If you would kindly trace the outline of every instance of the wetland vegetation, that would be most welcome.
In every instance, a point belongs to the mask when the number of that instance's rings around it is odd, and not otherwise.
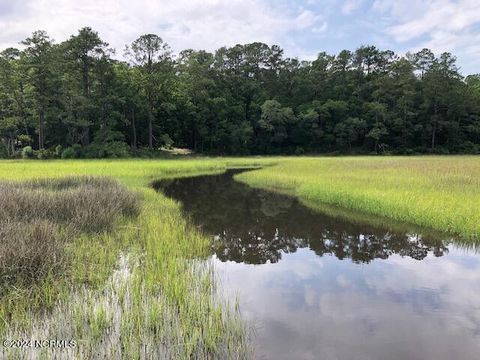
[[[339,209],[348,209],[410,223],[459,236],[474,243],[480,238],[480,159],[476,156],[451,157],[445,156],[429,156],[427,157],[356,157],[332,158],[296,158],[286,159],[274,167],[266,167],[260,171],[241,173],[235,178],[254,186],[286,192],[296,196],[314,208],[335,211],[335,209],[329,209],[324,205],[334,205],[339,215]]]
[[[137,195],[115,180],[98,177],[69,177],[60,179],[47,179],[18,182],[0,182],[0,201],[2,205],[0,209],[0,274],[2,281],[0,285],[2,301],[1,312],[4,321],[2,325],[11,320],[10,315],[15,311],[24,311],[28,308],[37,308],[48,305],[55,293],[61,289],[63,281],[68,281],[66,274],[71,272],[69,255],[66,249],[70,246],[71,240],[84,234],[98,234],[112,229],[117,219],[121,217],[129,218],[136,217],[139,211],[139,200]],[[55,287],[48,286],[52,282],[56,283]]]
[[[28,349],[2,348],[3,356],[14,359],[45,356],[55,358],[89,358],[102,357],[131,359],[141,357],[192,358],[247,358],[252,351],[247,340],[248,330],[233,303],[229,304],[217,297],[215,276],[207,259],[210,240],[186,222],[178,204],[149,189],[150,182],[163,177],[180,176],[223,171],[226,165],[255,165],[259,160],[217,160],[197,161],[118,161],[0,162],[2,199],[9,199],[2,211],[6,226],[2,226],[2,337],[6,339],[63,339],[76,341],[76,347],[63,349]],[[116,180],[102,178],[108,174]],[[16,226],[17,221],[27,226]]]
[[[373,157],[339,158],[322,157],[208,158],[173,160],[128,160],[0,161],[2,208],[2,335],[9,338],[64,338],[78,341],[76,348],[43,350],[42,354],[52,357],[70,356],[87,358],[101,356],[125,358],[153,356],[172,358],[248,358],[254,356],[254,347],[264,350],[262,342],[256,339],[255,320],[249,317],[253,309],[242,300],[242,283],[224,278],[223,273],[232,274],[228,264],[279,264],[281,269],[303,253],[308,264],[311,260],[305,249],[322,258],[328,254],[358,264],[409,258],[428,263],[431,256],[451,259],[461,245],[475,264],[477,258],[472,252],[478,238],[478,176],[480,169],[477,157]],[[230,176],[230,183],[203,183],[190,187],[176,179],[207,174],[220,174],[230,167],[262,167],[234,175],[235,179],[248,184],[236,183],[234,199],[228,191],[235,180]],[[150,186],[162,178],[165,185],[180,182],[179,195],[165,189],[167,197]],[[207,224],[210,217],[219,219],[215,214],[230,217],[223,232]],[[38,352],[3,348],[4,356],[39,356]],[[275,191],[259,196],[251,186]],[[258,214],[250,212],[261,204]],[[290,198],[275,192],[295,195]],[[240,291],[239,304],[235,292]],[[246,308],[246,317],[239,313]]]

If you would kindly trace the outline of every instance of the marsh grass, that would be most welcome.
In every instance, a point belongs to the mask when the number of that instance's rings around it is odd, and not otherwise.
[[[0,183],[0,221],[5,222],[17,222],[28,223],[43,220],[67,226],[73,231],[82,232],[99,232],[111,229],[117,216],[137,216],[139,209],[139,200],[137,195],[113,179],[98,177],[68,177],[60,179],[53,179],[33,180],[25,182],[6,182]]]
[[[30,182],[31,191],[56,193],[78,189],[61,178],[66,175],[85,176],[113,176],[140,195],[142,200],[138,217],[131,217],[127,206],[108,231],[97,231],[97,226],[90,227],[83,221],[74,222],[84,230],[75,232],[76,237],[69,237],[64,249],[64,263],[68,263],[68,269],[58,277],[48,275],[38,282],[37,300],[29,291],[12,291],[8,299],[4,298],[0,310],[3,338],[23,339],[56,338],[77,340],[77,348],[65,351],[61,349],[19,351],[14,349],[2,349],[4,357],[13,359],[64,358],[86,359],[97,358],[120,359],[246,359],[254,357],[249,340],[249,329],[234,304],[226,303],[217,291],[218,284],[208,258],[211,240],[200,233],[186,221],[179,204],[154,191],[149,185],[152,181],[163,178],[222,172],[228,166],[257,165],[267,161],[256,159],[208,159],[183,161],[78,161],[32,162],[0,162],[0,178],[15,180],[42,176],[42,179]],[[59,214],[58,223],[61,228],[68,228],[68,223]],[[41,311],[34,309],[35,302],[42,304]]]
[[[35,349],[3,349],[3,355],[8,358],[17,359],[192,359],[248,359],[252,357],[252,350],[244,337],[247,332],[243,320],[232,314],[239,314],[224,310],[230,308],[224,303],[213,304],[210,296],[200,284],[211,283],[211,264],[198,262],[191,267],[193,277],[189,293],[189,300],[200,308],[206,308],[200,313],[191,312],[188,316],[199,316],[198,321],[211,320],[205,323],[193,324],[192,328],[186,328],[183,319],[185,315],[159,291],[155,296],[136,281],[141,264],[140,259],[135,256],[122,254],[106,284],[99,292],[84,286],[59,303],[52,312],[35,322],[33,326],[27,330],[11,327],[5,335],[6,338],[41,339],[77,339],[77,346],[60,349],[49,348],[42,351]],[[212,304],[216,306],[215,312],[209,308]]]
[[[476,243],[480,238],[480,158],[476,156],[426,156],[422,157],[354,157],[332,158],[296,158],[280,159],[279,165],[237,175],[236,178],[251,185],[289,193],[298,197],[311,206],[321,210],[326,205],[332,205],[338,208],[357,211],[419,226],[462,237],[465,242]]]
[[[138,195],[115,180],[104,178],[82,177],[69,177],[69,178],[20,182],[0,182],[0,272],[0,302],[2,306],[1,313],[5,321],[11,320],[13,313],[23,308],[22,313],[28,308],[46,309],[58,294],[64,282],[68,282],[67,276],[71,268],[71,257],[66,251],[70,242],[83,233],[99,233],[111,230],[116,220],[123,217],[133,217],[139,214],[140,203]],[[57,282],[56,287],[48,286],[53,282]]]
[[[58,226],[51,222],[47,221],[34,221],[29,223],[15,222],[0,222],[0,274],[2,282],[0,288],[0,296],[5,295],[12,286],[26,288],[33,286],[40,280],[46,277],[49,273],[56,272],[62,269],[64,258],[62,248],[64,246],[65,236]]]
[[[248,359],[253,357],[248,337],[249,329],[235,307],[225,302],[217,294],[217,284],[211,263],[207,260],[209,244],[209,239],[190,226],[183,217],[178,204],[149,189],[142,191],[144,202],[138,218],[125,220],[116,231],[101,234],[97,237],[84,235],[76,241],[72,272],[76,277],[76,287],[67,295],[59,299],[49,312],[42,312],[32,315],[28,323],[11,322],[5,331],[5,338],[47,339],[51,338],[76,339],[78,346],[71,349],[48,349],[41,352],[34,349],[23,351],[4,349],[4,355],[13,359],[105,359]]]
[[[139,359],[163,358],[182,359],[240,359],[254,357],[249,342],[249,327],[242,319],[235,304],[228,304],[222,298],[213,269],[208,260],[210,240],[187,223],[179,204],[148,188],[151,182],[161,179],[223,172],[227,167],[264,166],[262,170],[245,172],[236,177],[252,185],[290,193],[318,209],[328,203],[331,214],[351,217],[343,210],[348,209],[431,227],[440,231],[474,235],[480,233],[478,218],[480,199],[480,165],[478,157],[399,157],[303,158],[210,158],[181,160],[57,161],[0,161],[0,179],[10,180],[40,179],[30,183],[31,190],[51,193],[76,190],[67,182],[53,186],[37,185],[66,176],[111,176],[141,194],[142,201],[138,217],[129,217],[130,211],[126,209],[107,231],[98,231],[98,227],[82,220],[75,223],[84,228],[66,241],[61,264],[68,263],[68,270],[58,278],[43,272],[37,292],[13,291],[8,301],[2,300],[0,309],[4,338],[74,338],[79,346],[68,351],[51,350],[26,352],[3,349],[3,356],[10,359],[63,358],[88,359],[92,358]],[[49,311],[37,312],[31,306],[36,303],[47,304]],[[65,229],[69,224],[60,217],[53,225]],[[12,226],[20,219],[11,220]]]

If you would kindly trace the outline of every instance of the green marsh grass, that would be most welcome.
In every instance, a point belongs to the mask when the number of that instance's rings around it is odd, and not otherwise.
[[[47,358],[118,358],[131,359],[150,358],[201,359],[248,358],[253,356],[248,339],[249,331],[234,305],[226,303],[220,296],[212,267],[208,260],[210,240],[190,225],[183,216],[180,205],[149,188],[152,182],[160,179],[222,172],[228,167],[262,166],[262,169],[239,174],[236,178],[254,186],[293,194],[310,206],[342,216],[350,210],[410,223],[475,239],[480,233],[478,218],[480,211],[480,159],[476,157],[357,157],[335,158],[316,157],[282,158],[209,158],[178,160],[139,160],[17,161],[0,161],[0,180],[14,181],[61,178],[68,176],[107,176],[118,180],[141,197],[139,216],[129,217],[128,212],[117,219],[108,231],[81,231],[66,243],[64,254],[69,265],[64,284],[57,291],[59,280],[48,275],[43,278],[41,299],[48,304],[48,311],[35,312],[27,306],[11,308],[8,315],[3,309],[2,317],[12,319],[4,324],[3,333],[5,338],[72,338],[78,342],[77,348],[60,351],[51,348],[41,353]],[[12,350],[3,354],[13,359],[40,357],[38,352],[19,353]],[[17,293],[15,299],[28,305],[34,300]]]
[[[338,158],[322,157],[285,158],[279,159],[277,165],[257,171],[247,172],[237,175],[236,179],[257,187],[267,188],[292,194],[298,197],[308,205],[322,210],[327,205],[392,219],[460,236],[469,241],[480,240],[480,156],[425,156],[423,157],[342,157]]]
[[[68,268],[64,281],[47,277],[39,285],[41,302],[44,306],[43,312],[31,309],[30,305],[34,300],[29,296],[11,295],[24,306],[2,308],[3,338],[12,339],[26,338],[31,339],[73,339],[78,342],[76,348],[19,351],[14,349],[2,349],[4,356],[11,359],[24,358],[118,358],[129,359],[146,358],[197,359],[252,358],[252,352],[248,339],[248,330],[233,304],[228,304],[217,295],[217,286],[212,266],[207,259],[211,241],[188,224],[184,218],[179,204],[150,189],[150,182],[163,178],[222,172],[227,167],[247,166],[269,164],[272,160],[244,159],[206,159],[186,161],[167,160],[163,161],[64,161],[36,162],[10,161],[0,162],[0,177],[10,182],[36,178],[35,183],[58,181],[68,183],[64,176],[109,176],[116,179],[141,196],[141,207],[137,217],[129,217],[128,211],[117,219],[109,231],[80,231],[67,242],[64,251]],[[55,193],[60,186],[51,186],[49,191]]]

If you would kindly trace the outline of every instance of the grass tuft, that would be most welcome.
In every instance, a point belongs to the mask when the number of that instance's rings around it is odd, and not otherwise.
[[[116,220],[123,217],[133,217],[139,213],[140,205],[138,195],[115,180],[105,178],[83,177],[72,177],[62,179],[36,180],[21,182],[0,182],[0,268],[0,292],[4,319],[11,319],[17,308],[46,308],[53,303],[57,293],[49,284],[55,281],[60,285],[66,279],[72,264],[71,258],[66,251],[71,242],[82,233],[99,233],[111,230]],[[20,301],[13,301],[21,295],[29,297]]]
[[[71,177],[62,179],[53,179],[33,180],[25,182],[6,182],[0,183],[0,201],[3,205],[0,209],[0,219],[4,222],[13,221],[27,223],[40,220],[45,220],[70,227],[73,231],[84,232],[99,232],[111,229],[115,218],[119,216],[137,216],[139,209],[139,200],[136,194],[128,190],[117,181],[107,178],[83,177],[85,178]]]
[[[62,249],[65,240],[65,236],[56,224],[46,220],[40,220],[27,223],[17,222],[0,222],[0,276],[2,281],[0,288],[3,290],[0,295],[3,295],[7,288],[14,286],[23,288],[31,286],[52,272],[56,272],[62,269],[62,265],[64,260]]]

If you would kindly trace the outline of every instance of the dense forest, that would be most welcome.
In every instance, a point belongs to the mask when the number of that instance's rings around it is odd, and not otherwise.
[[[400,56],[389,50],[384,51],[372,46],[363,46],[354,51],[344,50],[334,56],[321,51],[314,62],[285,57],[280,46],[255,43],[221,48],[214,52],[185,50],[175,55],[159,36],[151,34],[142,35],[119,53],[110,48],[93,29],[86,27],[62,43],[56,43],[43,31],[36,31],[16,48],[4,49],[0,54],[0,157],[119,157],[150,154],[163,147],[189,148],[199,153],[226,154],[375,153],[409,154],[414,153],[480,153],[480,75],[461,76],[454,55],[446,53],[437,56],[428,49]]]

